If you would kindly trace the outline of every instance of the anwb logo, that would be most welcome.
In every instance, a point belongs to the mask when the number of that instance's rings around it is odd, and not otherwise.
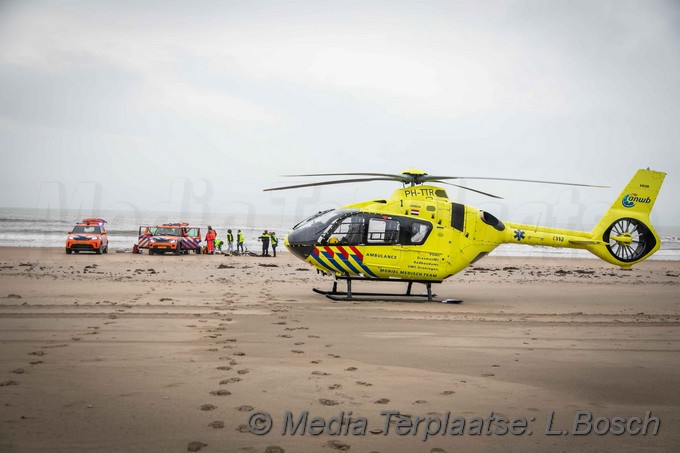
[[[623,197],[622,201],[622,205],[627,208],[631,208],[634,207],[636,202],[641,203],[651,203],[651,197],[642,198],[637,196],[634,192],[633,194],[627,194]]]

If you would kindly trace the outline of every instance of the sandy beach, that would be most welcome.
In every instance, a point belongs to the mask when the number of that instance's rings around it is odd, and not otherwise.
[[[594,260],[558,260],[519,258],[488,258],[434,288],[439,296],[464,299],[461,305],[419,302],[333,302],[311,291],[313,287],[330,288],[332,280],[286,253],[276,258],[208,256],[153,256],[124,253],[65,255],[62,249],[1,248],[0,261],[0,451],[242,451],[246,452],[349,451],[577,451],[677,451],[680,441],[680,262],[647,261],[626,272]],[[427,439],[423,423],[409,433],[398,433],[395,415],[385,429],[388,410],[425,423],[452,417],[526,419],[528,426],[524,434],[434,434]],[[589,411],[593,417],[658,417],[658,434],[572,434],[576,411]],[[360,417],[368,421],[364,435],[282,433],[288,410],[296,422],[306,410],[311,418],[343,418],[360,429]],[[272,430],[259,436],[248,431],[247,421],[259,411],[271,414]],[[370,289],[401,290],[402,284],[375,284]]]

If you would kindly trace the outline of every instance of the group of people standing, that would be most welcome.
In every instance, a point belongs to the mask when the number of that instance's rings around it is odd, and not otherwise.
[[[227,248],[226,253],[230,254],[235,253],[240,254],[245,253],[245,237],[242,231],[238,229],[235,237],[231,229],[228,229],[226,239]],[[217,232],[210,226],[208,226],[208,231],[205,235],[207,254],[215,254],[216,252],[223,253],[222,248],[224,244],[223,240],[217,238]],[[262,256],[269,256],[269,245],[271,241],[273,252],[273,256],[276,257],[276,248],[279,241],[275,232],[268,233],[266,229],[263,235],[258,239],[262,241]],[[236,242],[236,250],[234,250],[234,242]]]
[[[275,232],[269,232],[265,229],[263,235],[258,238],[262,243],[262,256],[270,256],[269,252],[269,248],[270,242],[272,247],[273,253],[273,257],[276,257],[276,249],[278,245],[278,239]]]

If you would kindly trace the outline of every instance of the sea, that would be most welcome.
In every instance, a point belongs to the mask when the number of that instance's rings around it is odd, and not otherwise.
[[[0,247],[64,247],[67,234],[81,219],[89,217],[102,218],[106,220],[110,251],[126,252],[131,251],[138,238],[140,225],[156,225],[168,222],[187,222],[191,225],[200,227],[204,237],[209,224],[217,231],[217,237],[225,240],[228,227],[235,234],[238,229],[242,230],[246,239],[245,245],[247,250],[258,252],[262,249],[258,239],[265,230],[276,232],[281,241],[302,218],[279,215],[208,213],[192,213],[181,215],[176,213],[155,211],[151,212],[105,211],[94,213],[84,213],[77,210],[58,210],[15,208],[0,208]],[[585,250],[503,244],[492,252],[491,256],[560,258],[597,258]],[[655,227],[661,239],[661,249],[648,259],[680,261],[680,227]],[[285,247],[281,244],[278,251],[286,253]],[[559,225],[550,226],[563,227]]]

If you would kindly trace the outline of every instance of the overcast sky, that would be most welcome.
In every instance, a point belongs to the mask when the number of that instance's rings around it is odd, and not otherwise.
[[[0,10],[0,207],[43,207],[57,200],[64,208],[78,203],[79,197],[93,196],[101,209],[175,209],[180,203],[216,210],[256,209],[258,213],[308,214],[317,208],[387,196],[396,185],[387,182],[270,194],[261,189],[293,182],[278,175],[297,173],[364,171],[396,173],[413,166],[437,174],[547,179],[611,185],[611,190],[574,190],[514,183],[468,182],[471,186],[506,197],[502,204],[451,188],[448,194],[510,220],[523,221],[549,206],[594,206],[595,220],[638,168],[649,167],[669,173],[654,212],[657,224],[680,226],[680,146],[680,1],[663,1],[274,1],[1,1]],[[560,215],[543,212],[550,219]]]

